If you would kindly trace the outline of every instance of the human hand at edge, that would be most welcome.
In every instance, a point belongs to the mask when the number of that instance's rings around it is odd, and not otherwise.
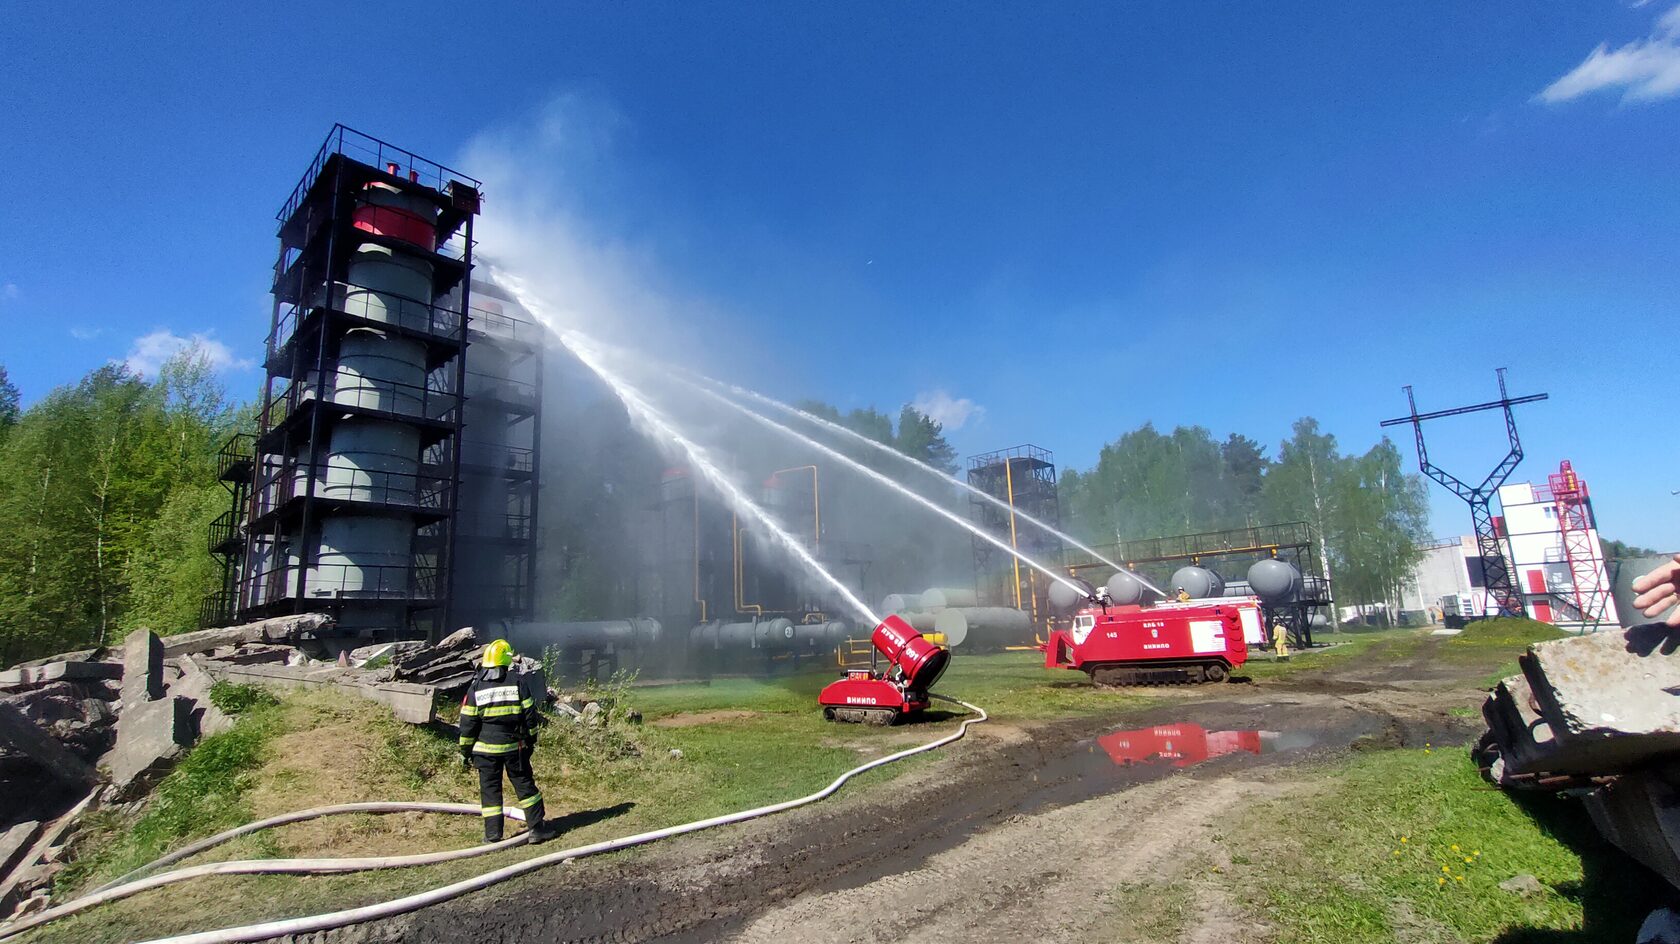
[[[1654,618],[1670,607],[1676,607],[1667,615],[1666,625],[1680,627],[1680,608],[1674,605],[1680,602],[1680,553],[1676,553],[1672,560],[1635,579],[1632,583],[1632,589],[1639,594],[1632,603],[1646,616]]]

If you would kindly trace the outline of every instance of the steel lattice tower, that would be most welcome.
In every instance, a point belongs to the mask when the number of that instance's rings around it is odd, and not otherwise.
[[[1570,571],[1574,596],[1572,602],[1584,632],[1594,632],[1603,619],[1608,592],[1605,582],[1602,556],[1592,530],[1594,525],[1587,485],[1575,472],[1569,460],[1563,460],[1558,472],[1548,476],[1548,483],[1555,504],[1563,554]]]
[[[1512,410],[1513,406],[1548,399],[1545,393],[1512,398],[1507,393],[1504,367],[1496,371],[1501,396],[1500,400],[1422,414],[1418,414],[1412,385],[1405,386],[1410,415],[1381,421],[1382,428],[1410,423],[1414,430],[1420,470],[1468,503],[1484,572],[1484,586],[1496,601],[1503,615],[1520,616],[1525,612],[1522,601],[1516,589],[1492,511],[1491,502],[1500,487],[1523,458],[1523,450]],[[1501,409],[1505,418],[1509,449],[1506,455],[1479,485],[1473,487],[1430,462],[1422,425],[1424,421],[1485,411]]]

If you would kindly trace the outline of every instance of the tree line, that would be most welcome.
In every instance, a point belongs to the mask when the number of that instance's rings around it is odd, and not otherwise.
[[[1400,594],[1430,537],[1427,489],[1420,475],[1404,471],[1404,457],[1387,437],[1361,454],[1343,454],[1335,438],[1310,417],[1297,420],[1273,459],[1259,441],[1234,433],[1219,441],[1206,427],[1182,425],[1165,434],[1148,422],[1104,446],[1092,469],[1063,471],[1058,484],[1063,520],[1072,535],[1094,544],[1295,521],[1311,524],[1333,580],[1333,594],[1340,605],[1398,605]]]
[[[74,384],[55,389],[26,410],[19,409],[20,393],[0,365],[0,535],[0,664],[77,648],[114,644],[136,626],[167,633],[195,628],[202,599],[217,587],[218,571],[206,548],[209,523],[229,507],[229,497],[216,480],[216,450],[245,414],[228,399],[202,350],[181,351],[149,378],[118,364],[103,365]]]

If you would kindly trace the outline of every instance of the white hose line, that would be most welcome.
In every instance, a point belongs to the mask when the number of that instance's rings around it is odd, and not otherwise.
[[[481,815],[481,808],[475,804],[428,802],[361,802],[325,806],[287,813],[243,825],[190,844],[135,869],[95,889],[95,893],[110,890],[157,868],[177,862],[244,835],[274,827],[331,815],[354,814],[379,814],[405,812],[428,812],[470,815]],[[523,812],[516,809],[509,811],[514,818],[523,820]]]
[[[156,939],[144,944],[225,944],[260,941],[287,935],[304,934],[392,917],[443,902],[555,864],[600,853],[615,851],[664,839],[774,814],[825,799],[858,774],[946,745],[962,738],[970,725],[986,721],[989,715],[977,706],[942,695],[930,696],[974,711],[978,717],[965,719],[953,734],[869,762],[843,773],[825,788],[807,796],[757,808],[545,854],[445,886],[380,903],[328,913]]]
[[[326,874],[414,867],[437,864],[489,854],[526,843],[528,831],[498,842],[452,850],[396,856],[362,857],[229,860],[207,863],[128,881],[118,880],[79,898],[0,926],[0,941],[23,932],[77,912],[155,888],[210,875],[273,874]],[[413,811],[481,815],[480,806],[466,804],[416,803],[371,803],[319,808],[287,814],[210,837],[129,873],[130,877],[258,829],[334,814]],[[371,811],[361,807],[377,806],[383,809]]]

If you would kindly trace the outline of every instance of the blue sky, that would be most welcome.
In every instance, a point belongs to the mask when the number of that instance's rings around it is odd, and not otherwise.
[[[1594,486],[1602,531],[1634,543],[1680,547],[1680,470],[1672,437],[1641,439],[1641,410],[1672,424],[1680,247],[1680,17],[1671,3],[1585,0],[1566,4],[814,4],[638,3],[531,5],[256,5],[14,4],[0,25],[0,159],[10,173],[0,245],[0,357],[28,401],[112,358],[145,364],[192,335],[209,339],[237,393],[256,389],[276,211],[331,123],[339,120],[490,180],[484,233],[541,233],[541,252],[595,315],[610,307],[656,355],[693,358],[773,394],[892,409],[908,400],[936,406],[964,454],[1031,441],[1053,450],[1064,466],[1088,466],[1102,444],[1145,420],[1247,433],[1274,446],[1297,416],[1314,415],[1349,448],[1368,448],[1413,382],[1424,410],[1490,398],[1495,366],[1509,366],[1513,391],[1553,394],[1521,415],[1529,458],[1517,474],[1538,478],[1568,457]],[[1497,461],[1503,431],[1490,416],[1439,427],[1437,461],[1468,474]],[[1468,514],[1436,488],[1436,532],[1466,531]]]

